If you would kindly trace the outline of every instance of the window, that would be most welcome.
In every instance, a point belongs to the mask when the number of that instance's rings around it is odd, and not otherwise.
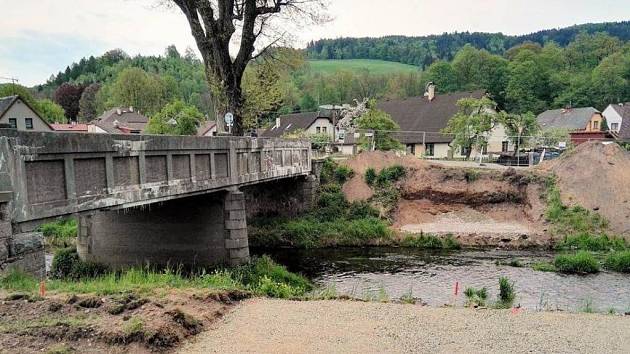
[[[33,119],[31,118],[25,118],[25,125],[26,129],[32,130],[33,128]]]
[[[599,121],[593,121],[592,124],[592,130],[597,131],[595,130],[599,130]]]
[[[12,128],[16,129],[17,127],[17,118],[9,118],[9,123],[11,127]]]
[[[503,141],[502,144],[502,152],[508,152],[509,146],[509,142],[507,141]]]
[[[321,133],[321,128],[320,127],[316,127],[316,132],[317,134]]]
[[[611,130],[616,131],[618,130],[619,124],[620,123],[612,123],[611,126]]]
[[[431,157],[434,156],[434,148],[435,148],[433,143],[428,143],[424,146],[426,146],[425,151],[425,156]]]
[[[327,127],[322,127],[322,131],[323,133],[327,133]]]
[[[486,145],[485,144],[482,148],[482,155],[487,155],[488,153],[488,146]]]

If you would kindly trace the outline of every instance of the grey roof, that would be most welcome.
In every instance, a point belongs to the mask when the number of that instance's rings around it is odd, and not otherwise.
[[[95,125],[111,134],[127,134],[131,131],[137,131],[142,133],[145,131],[149,118],[135,111],[133,111],[127,108],[114,108],[104,113],[93,121],[91,123]],[[122,114],[117,114],[119,109]],[[116,120],[119,124],[115,124]]]
[[[300,129],[306,129],[312,125],[318,118],[325,118],[329,119],[326,114],[320,115],[320,112],[309,112],[305,113],[300,113],[284,115],[279,117],[280,121],[280,125],[278,126],[274,125],[263,132],[261,136],[264,137],[280,137],[285,134]]]
[[[382,101],[377,104],[377,108],[384,111],[389,114],[392,118],[400,127],[401,132],[392,134],[396,138],[403,144],[420,143],[450,143],[452,139],[451,135],[446,135],[439,133],[446,126],[448,122],[458,111],[457,103],[460,99],[469,98],[481,98],[486,95],[486,91],[481,90],[476,91],[460,92],[438,95],[430,101],[425,97],[417,97],[401,100]]]
[[[575,130],[581,130],[586,129],[588,123],[594,114],[600,113],[598,110],[592,107],[586,107],[584,108],[579,108],[561,109],[549,110],[540,114],[537,118],[538,123],[542,129],[559,128],[567,129],[572,131]]]
[[[623,108],[623,112],[619,114],[622,116],[622,121],[620,129],[618,134],[619,138],[620,139],[624,141],[630,142],[630,103],[619,108]]]
[[[13,96],[9,96],[0,98],[0,116],[1,118],[15,102],[20,97],[16,95]]]

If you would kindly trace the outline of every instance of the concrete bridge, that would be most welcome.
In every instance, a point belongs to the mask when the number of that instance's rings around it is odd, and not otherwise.
[[[261,213],[296,213],[311,206],[318,180],[312,173],[311,149],[309,142],[233,137],[188,137],[25,132],[0,128],[0,270],[13,266],[41,274],[44,260],[41,248],[41,235],[34,231],[44,222],[64,216],[73,216],[79,219],[78,251],[81,258],[115,267],[137,264],[188,264],[209,265],[223,263],[235,265],[249,260],[246,216]]]

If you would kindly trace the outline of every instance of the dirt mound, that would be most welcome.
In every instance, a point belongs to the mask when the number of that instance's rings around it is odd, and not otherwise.
[[[373,152],[363,152],[346,161],[340,163],[343,165],[349,167],[354,171],[354,177],[344,185],[343,190],[346,197],[349,201],[353,201],[366,200],[373,196],[373,190],[366,184],[364,179],[365,171],[369,168],[373,168],[378,172],[384,168],[390,167],[396,165],[401,165],[408,169],[415,169],[424,168],[430,164],[415,157],[406,155],[400,155],[394,152],[371,151]]]
[[[616,144],[605,144],[598,142],[583,143],[570,153],[558,159],[543,163],[541,169],[555,173],[558,178],[558,184],[563,202],[567,205],[580,205],[588,209],[596,211],[606,218],[609,222],[611,230],[630,239],[630,154]]]

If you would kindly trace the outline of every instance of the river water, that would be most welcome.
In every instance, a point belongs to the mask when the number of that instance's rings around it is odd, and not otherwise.
[[[464,288],[471,287],[488,289],[490,302],[496,299],[498,291],[498,278],[506,275],[514,282],[517,296],[515,303],[527,309],[579,311],[589,306],[595,311],[606,312],[614,308],[616,312],[630,311],[630,275],[604,271],[593,275],[578,276],[536,271],[527,266],[536,262],[553,260],[553,254],[535,251],[523,251],[475,250],[440,252],[415,249],[389,248],[342,248],[336,249],[302,250],[252,250],[256,254],[267,254],[290,270],[305,275],[322,287],[333,287],[339,295],[343,294],[361,298],[378,298],[386,294],[391,301],[410,294],[416,299],[431,306],[454,305],[461,306],[465,304]],[[514,267],[497,263],[506,263],[512,260],[519,260],[525,267]],[[459,290],[458,296],[453,295],[457,282]]]

